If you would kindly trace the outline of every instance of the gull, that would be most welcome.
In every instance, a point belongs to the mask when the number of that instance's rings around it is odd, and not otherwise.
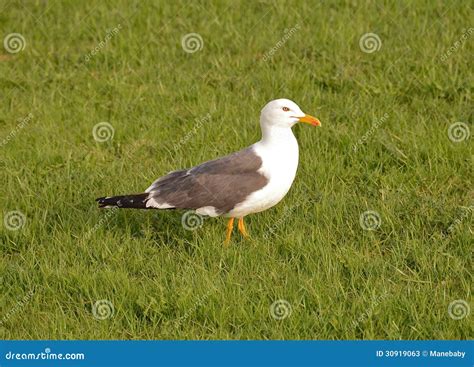
[[[288,99],[277,99],[269,102],[261,111],[260,124],[262,135],[261,140],[244,149],[221,158],[205,162],[192,168],[173,171],[157,179],[143,193],[108,197],[96,198],[100,208],[171,209],[182,209],[193,210],[200,215],[214,217],[220,216],[228,218],[225,243],[229,244],[234,226],[234,220],[238,218],[238,229],[244,237],[248,236],[244,223],[244,217],[250,214],[261,212],[274,206],[282,200],[289,190],[295,178],[299,159],[299,150],[297,141],[292,131],[292,127],[299,122],[317,126],[322,125],[318,119],[304,113],[296,103]]]

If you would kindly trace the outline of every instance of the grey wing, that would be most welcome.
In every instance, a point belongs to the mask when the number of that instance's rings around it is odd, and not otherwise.
[[[204,207],[214,207],[217,214],[223,214],[231,210],[253,192],[260,189],[267,184],[268,179],[257,171],[262,166],[262,160],[254,151],[252,147],[246,149],[222,158],[206,162],[188,170],[174,171],[156,181],[145,191],[150,193],[149,200],[150,206],[162,208],[198,209]]]

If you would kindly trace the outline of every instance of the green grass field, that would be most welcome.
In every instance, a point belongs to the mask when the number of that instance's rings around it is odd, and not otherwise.
[[[472,59],[474,39],[472,9],[467,1],[351,2],[287,1],[141,2],[16,1],[2,0],[0,4],[0,146],[1,189],[0,256],[1,292],[0,337],[13,339],[465,339],[473,336],[472,306],[473,186],[472,93]],[[160,175],[238,150],[259,140],[259,111],[269,100],[282,97],[294,100],[306,112],[320,118],[323,127],[296,126],[294,130],[300,145],[300,163],[296,181],[286,198],[274,208],[245,219],[252,238],[244,241],[236,230],[231,246],[223,247],[226,220],[205,218],[202,227],[190,232],[181,225],[182,211],[100,211],[94,201],[97,196],[141,192]],[[104,121],[113,126],[113,137],[102,143],[93,137],[93,127]],[[189,33],[199,33],[198,44],[182,45],[182,38]],[[359,221],[365,211],[375,211],[367,224]],[[8,36],[14,32],[22,36],[15,45]],[[364,44],[367,32],[376,34]]]

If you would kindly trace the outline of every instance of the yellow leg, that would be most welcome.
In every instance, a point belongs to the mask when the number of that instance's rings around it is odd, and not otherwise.
[[[229,222],[228,220],[226,235],[225,244],[228,245],[230,241],[233,229],[234,219],[235,218],[230,218]]]
[[[242,217],[243,218],[239,218],[238,223],[238,228],[240,232],[241,232],[244,237],[248,237],[249,236],[246,230],[244,223],[244,218]]]

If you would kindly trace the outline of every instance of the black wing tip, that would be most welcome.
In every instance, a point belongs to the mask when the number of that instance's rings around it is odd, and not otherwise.
[[[146,193],[142,193],[140,194],[135,194],[115,196],[110,196],[102,197],[95,199],[98,202],[99,208],[111,208],[115,207],[124,208],[147,209],[146,200],[150,194]]]
[[[100,208],[104,208],[106,206],[105,201],[106,197],[100,197],[95,199],[95,200],[98,204],[99,209]]]

